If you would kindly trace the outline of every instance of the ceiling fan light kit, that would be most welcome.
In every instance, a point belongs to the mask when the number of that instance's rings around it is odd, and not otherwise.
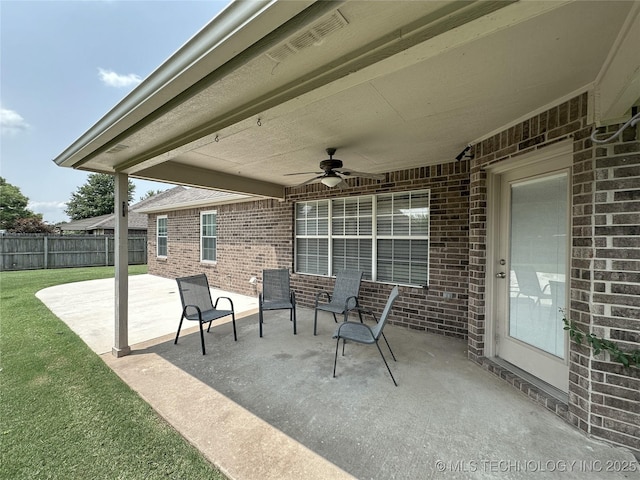
[[[332,172],[328,174],[321,179],[321,183],[325,185],[330,188],[336,187],[337,185],[343,181],[343,179],[334,173]]]

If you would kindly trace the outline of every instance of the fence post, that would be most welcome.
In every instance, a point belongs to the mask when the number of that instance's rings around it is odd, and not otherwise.
[[[48,269],[48,238],[47,236],[43,236],[43,252],[44,256],[43,263],[44,269]]]
[[[109,266],[109,238],[107,235],[104,240],[105,240],[105,266]]]

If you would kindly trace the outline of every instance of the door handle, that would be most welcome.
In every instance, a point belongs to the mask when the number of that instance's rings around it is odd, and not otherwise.
[[[500,272],[496,274],[496,277],[499,278],[503,279],[506,278],[506,273],[504,272]]]

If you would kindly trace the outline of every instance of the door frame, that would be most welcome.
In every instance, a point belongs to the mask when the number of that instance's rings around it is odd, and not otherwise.
[[[487,213],[485,283],[485,357],[491,358],[496,357],[497,347],[497,324],[499,320],[496,315],[497,309],[495,298],[496,294],[495,281],[496,275],[501,267],[498,263],[500,256],[499,248],[500,222],[501,211],[500,200],[502,196],[500,179],[501,175],[512,170],[526,169],[527,166],[548,164],[550,168],[560,170],[573,167],[573,142],[571,138],[549,146],[538,149],[483,168],[487,174]],[[571,225],[569,225],[568,236],[567,254],[571,257]],[[570,297],[570,268],[567,272],[567,296]],[[571,194],[569,196],[568,210],[572,212]],[[571,172],[569,178],[569,192],[572,191]],[[568,354],[564,361],[568,361]],[[569,213],[570,220],[573,214]]]

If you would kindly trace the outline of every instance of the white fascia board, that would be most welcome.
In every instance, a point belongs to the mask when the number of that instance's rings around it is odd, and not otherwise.
[[[203,28],[85,133],[53,160],[58,166],[73,167],[84,157],[120,134],[152,112],[200,80],[207,74],[219,67],[263,37],[311,5],[315,0],[284,1],[276,0],[247,2],[235,0],[231,3]],[[204,59],[208,60],[207,69],[198,69],[199,65]],[[216,60],[212,65],[211,59]]]

